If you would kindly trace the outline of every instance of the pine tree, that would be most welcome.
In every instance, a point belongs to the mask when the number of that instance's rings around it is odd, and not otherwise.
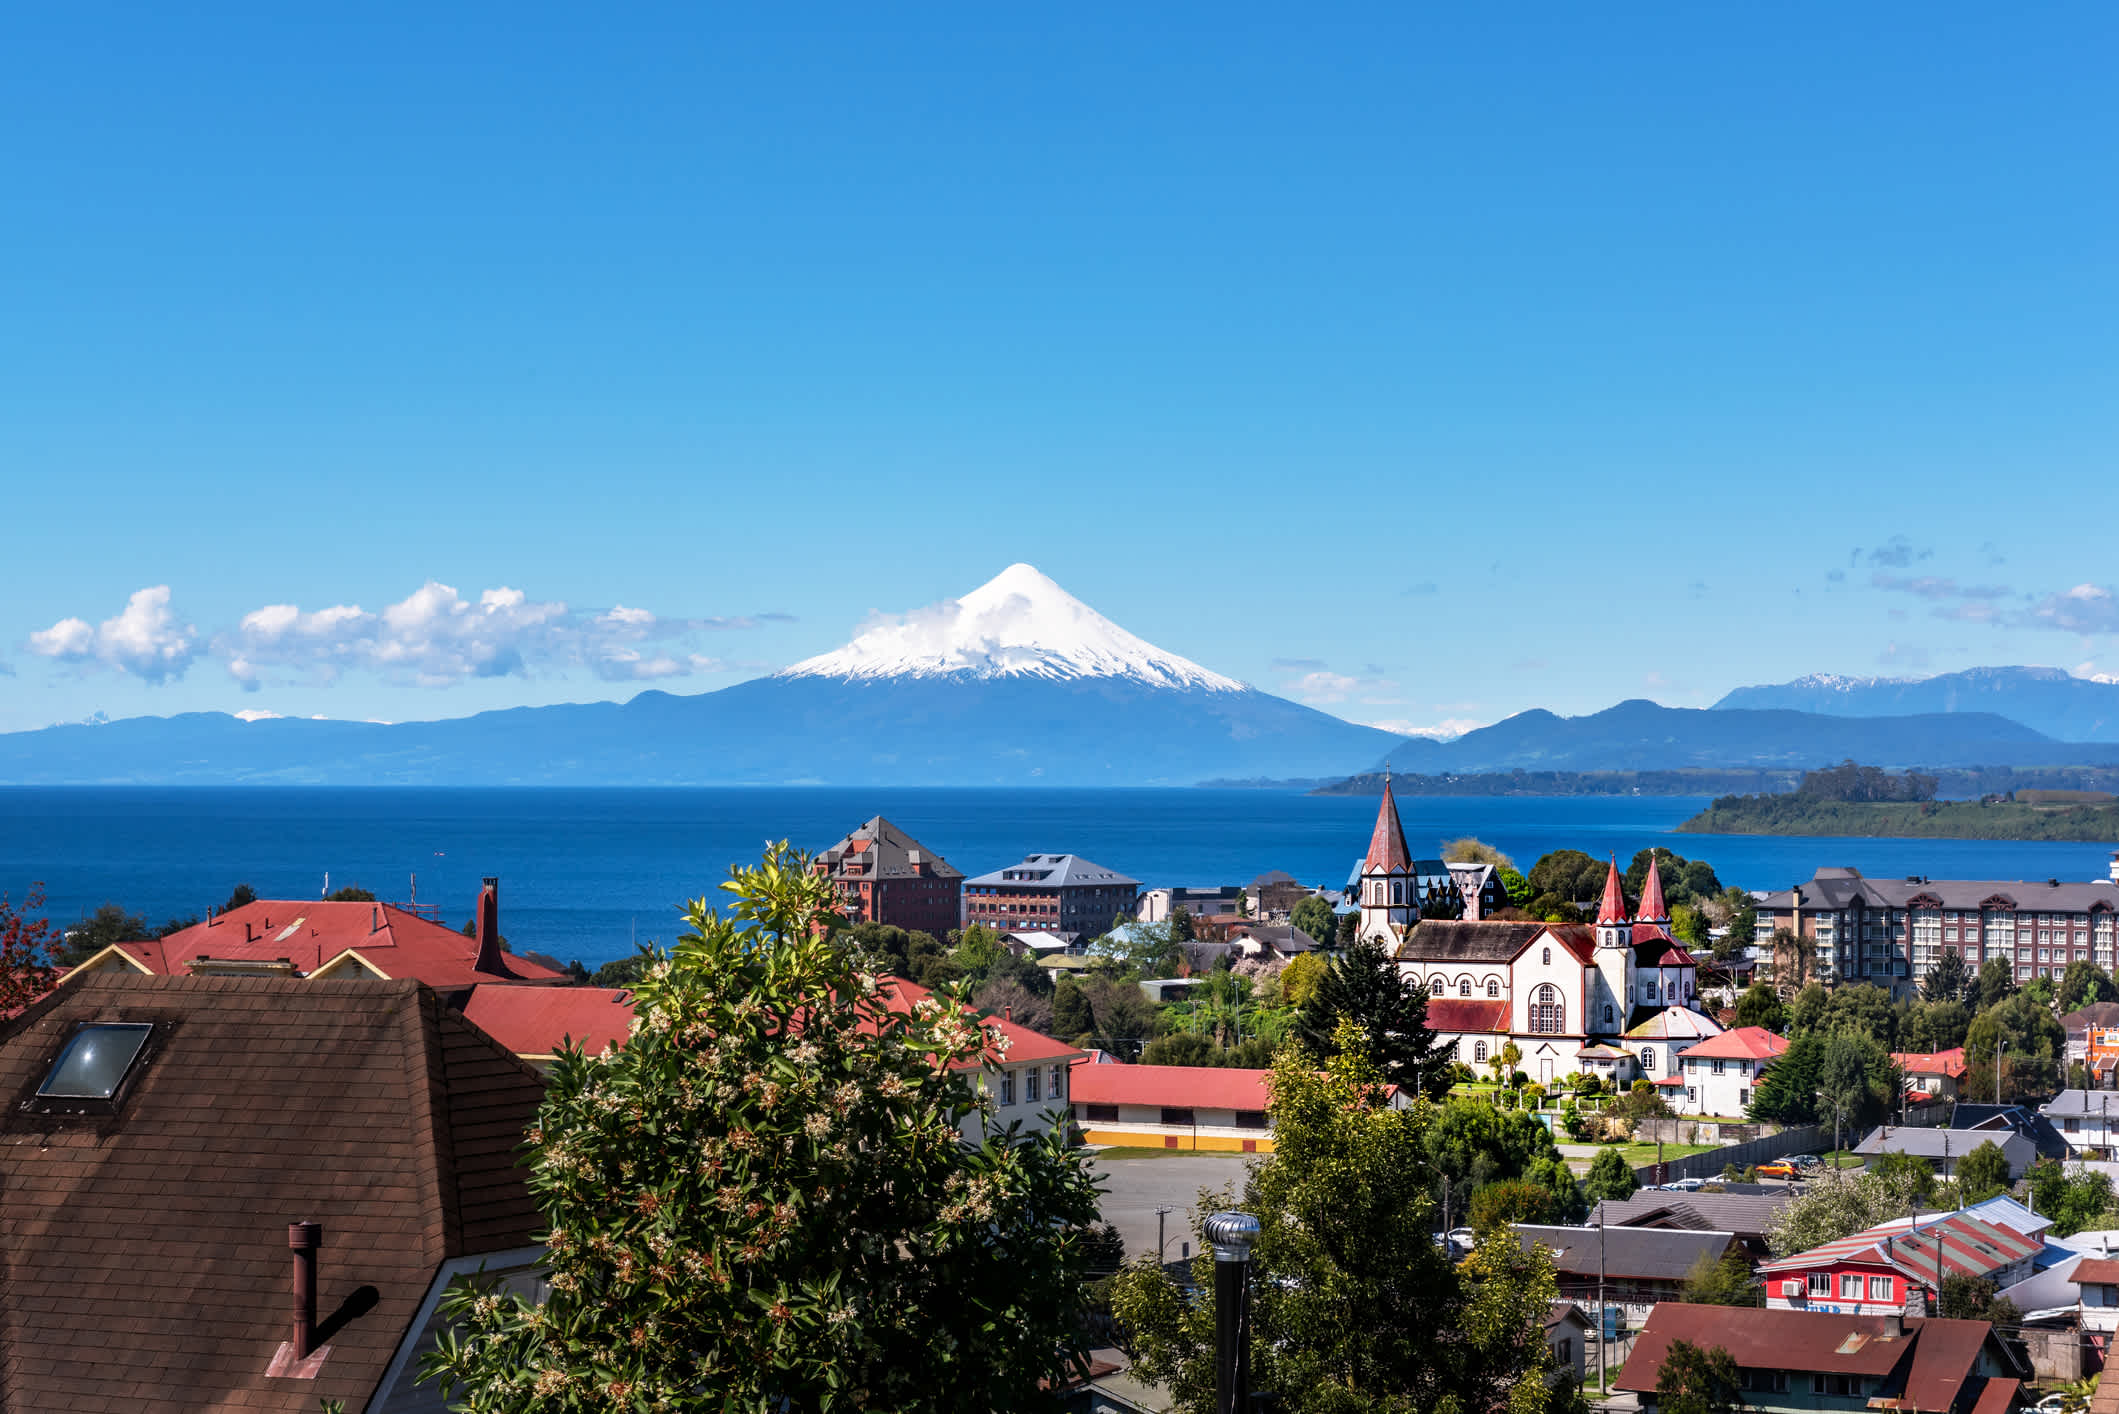
[[[1342,1018],[1352,1022],[1364,1039],[1367,1058],[1393,1085],[1438,1099],[1448,1092],[1453,1082],[1454,1056],[1427,1025],[1428,991],[1403,975],[1375,939],[1358,940],[1333,962],[1312,993],[1299,1021],[1301,1038],[1319,1053],[1327,1056],[1336,1052],[1335,1031]]]
[[[1961,1001],[1976,990],[1977,980],[1956,949],[1945,949],[1939,962],[1930,969],[1923,981],[1922,989],[1923,997],[1929,1001]]]

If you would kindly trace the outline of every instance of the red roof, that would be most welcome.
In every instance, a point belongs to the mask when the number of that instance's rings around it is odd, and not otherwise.
[[[1933,1053],[1893,1053],[1892,1058],[1908,1074],[1931,1074],[1960,1079],[1968,1072],[1964,1048],[1960,1047]]]
[[[256,900],[160,939],[119,944],[124,952],[155,975],[185,975],[197,959],[264,962],[286,959],[304,977],[350,950],[382,977],[418,980],[442,991],[494,981],[546,982],[563,980],[564,974],[497,949],[493,970],[478,970],[479,941],[435,921],[388,903],[321,901]]]
[[[1624,924],[1628,921],[1619,871],[1617,870],[1614,857],[1610,865],[1599,911],[1596,921],[1599,925],[1609,925]]]
[[[1595,954],[1595,933],[1589,926],[1577,924],[1553,924],[1546,927],[1545,932],[1568,949],[1583,964],[1593,963]]]
[[[1786,1050],[1788,1043],[1784,1038],[1761,1027],[1749,1026],[1736,1028],[1687,1048],[1684,1053],[1686,1058],[1727,1059],[1773,1059]]]
[[[567,1039],[592,1056],[612,1043],[623,1045],[628,1038],[634,1009],[630,990],[587,987],[527,987],[511,984],[482,984],[474,988],[463,1006],[464,1017],[517,1055],[525,1057],[555,1056]]]
[[[1404,873],[1411,871],[1411,862],[1394,796],[1386,773],[1383,791],[1369,849],[1363,865],[1363,873],[1389,872]]]
[[[1439,1033],[1506,1032],[1509,1026],[1509,1003],[1505,1000],[1479,1000],[1434,998],[1427,1003],[1427,1021],[1430,1030]]]
[[[1660,923],[1668,921],[1669,916],[1655,856],[1651,853],[1651,860],[1644,884],[1641,900],[1635,915],[1639,920]]]
[[[1071,1098],[1078,1103],[1125,1104],[1239,1110],[1265,1110],[1269,1104],[1271,1071],[1264,1069],[1146,1065],[1104,1065],[1076,1064],[1070,1073]]]
[[[1919,1281],[1958,1274],[1987,1279],[2040,1250],[2040,1240],[1985,1221],[1967,1212],[1955,1212],[1909,1228],[1894,1223],[1878,1226],[1759,1266],[1761,1274],[1798,1272],[1856,1264],[1889,1267]]]
[[[2077,1284],[2119,1284],[2119,1259],[2086,1257],[2076,1263],[2067,1279]]]
[[[1743,1308],[1665,1301],[1654,1306],[1614,1387],[1644,1393],[1654,1391],[1665,1355],[1675,1340],[1726,1351],[1740,1368],[1788,1370],[1883,1379],[1903,1389],[1893,1406],[1901,1411],[1937,1414],[1954,1408],[1995,1338],[1988,1322],[1934,1318],[1902,1318],[1902,1333],[1892,1334],[1898,1318],[1773,1309]],[[1973,1408],[1984,1410],[1997,1385],[2013,1396],[2015,1380],[1988,1379]]]

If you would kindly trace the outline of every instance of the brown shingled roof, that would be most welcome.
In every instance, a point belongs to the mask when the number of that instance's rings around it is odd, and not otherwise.
[[[536,1073],[442,1004],[431,990],[411,980],[346,980],[325,985],[281,979],[88,975],[57,990],[0,1032],[0,1408],[315,1411],[326,1397],[360,1408],[369,1400],[445,1260],[527,1247],[540,1225],[516,1155],[544,1092]],[[54,1053],[83,1021],[159,1022],[160,1037],[114,1115],[66,1120],[25,1113],[20,1102],[42,1081]],[[267,1368],[288,1332],[290,1260],[285,1229],[298,1219],[323,1225],[317,1284],[320,1323],[348,1311],[316,1379],[267,1378]],[[358,1310],[361,1289],[373,1288],[373,1308]]]

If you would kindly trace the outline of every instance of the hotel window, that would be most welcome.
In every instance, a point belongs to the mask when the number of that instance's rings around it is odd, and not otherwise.
[[[1041,1098],[1041,1071],[1033,1066],[1024,1073],[1025,1089],[1025,1100],[1030,1103],[1038,1103]]]
[[[1868,1278],[1868,1299],[1873,1302],[1889,1302],[1893,1297],[1893,1280],[1890,1276],[1873,1275]]]
[[[1000,1078],[1000,1105],[1011,1105],[1015,1103],[1015,1075],[1013,1071],[1003,1071]]]
[[[1860,1301],[1862,1295],[1863,1281],[1859,1274],[1845,1273],[1840,1276],[1840,1296],[1842,1300]]]
[[[1812,1272],[1807,1275],[1807,1295],[1823,1298],[1829,1298],[1831,1294],[1831,1275],[1826,1272]]]

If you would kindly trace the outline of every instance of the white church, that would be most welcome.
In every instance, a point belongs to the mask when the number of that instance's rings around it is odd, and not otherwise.
[[[1428,987],[1428,1024],[1469,1065],[1480,1070],[1512,1040],[1522,1057],[1518,1067],[1543,1084],[1583,1071],[1623,1085],[1640,1075],[1663,1085],[1676,1079],[1676,1053],[1724,1029],[1697,1004],[1697,963],[1671,933],[1658,869],[1651,863],[1636,916],[1629,917],[1614,859],[1594,925],[1477,919],[1421,920],[1418,890],[1389,778],[1361,872],[1359,936],[1380,942],[1405,975]]]

